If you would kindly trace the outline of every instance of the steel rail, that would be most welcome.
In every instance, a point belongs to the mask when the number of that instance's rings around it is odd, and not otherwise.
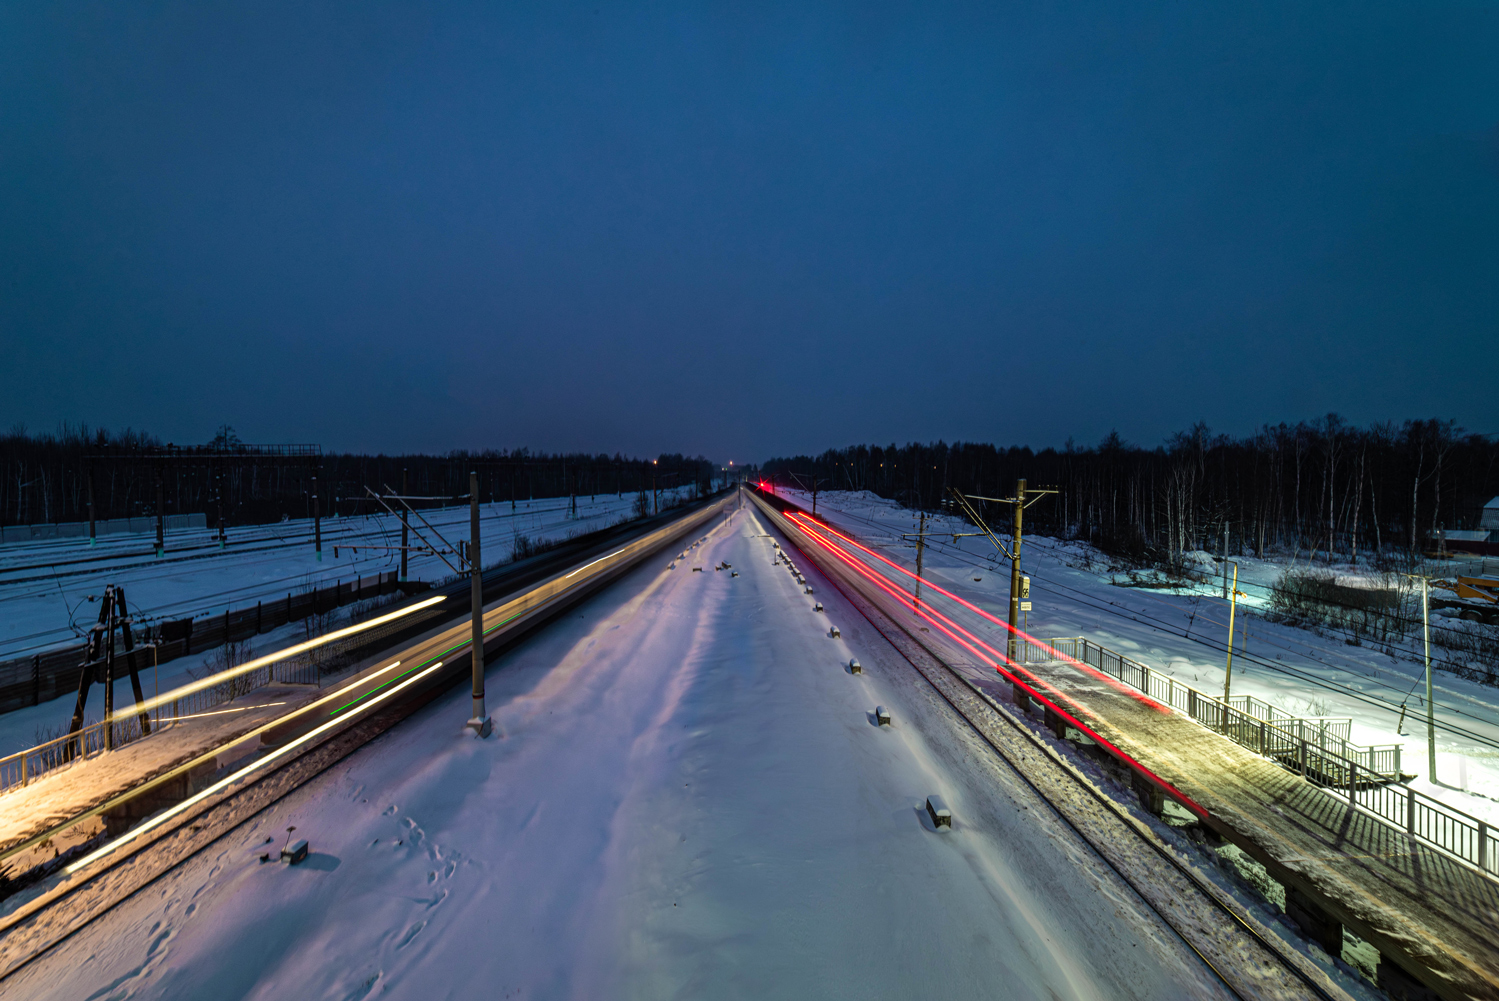
[[[383,668],[362,672],[338,689],[151,779],[9,850],[0,861],[90,817],[96,816],[211,761],[227,750],[363,688],[362,694],[326,715],[324,723],[305,734],[290,736],[287,745],[244,767],[168,811],[163,824],[148,820],[138,833],[125,832],[62,870],[76,880],[62,883],[0,919],[0,950],[15,929],[39,919],[85,890],[102,884],[116,867],[131,865],[190,826],[195,836],[206,814],[228,807],[288,769],[296,769],[302,757],[317,754],[393,712],[403,716],[469,676],[467,672],[436,674],[440,668],[463,666],[453,658],[472,646],[472,638],[445,647],[446,638],[469,629],[465,622],[402,648],[403,658]],[[692,510],[634,538],[605,557],[615,562],[594,570],[602,561],[597,558],[565,574],[578,555],[571,553],[554,574],[495,604],[490,613],[514,612],[484,629],[487,636],[515,622],[516,635],[587,595],[709,521],[727,500],[710,498]],[[0,951],[0,982],[194,855],[397,722],[374,729],[246,814],[221,824],[210,837],[198,839],[191,849],[157,865],[157,870],[100,906],[83,906],[83,919],[55,931],[47,942],[12,961]],[[404,655],[414,651],[432,654],[380,683],[373,682],[404,664]],[[414,687],[409,699],[386,701],[424,678],[428,683]],[[289,759],[282,752],[300,747]],[[593,570],[587,576],[573,580],[583,570]]]
[[[833,574],[823,574],[953,710],[1052,811],[1085,844],[1170,928],[1236,998],[1245,996],[1192,941],[1176,921],[1166,915],[1119,866],[1010,759],[977,722],[919,667],[902,646],[907,642],[917,647],[950,676],[993,708],[998,716],[1049,760],[1055,768],[1108,813],[1124,829],[1191,884],[1211,908],[1225,916],[1279,964],[1318,997],[1331,1001],[1338,997],[1319,984],[1298,964],[1215,893],[1209,883],[1174,857],[1153,837],[1146,835],[1119,805],[1104,795],[1063,758],[983,691],[870,599],[857,591],[852,594]],[[871,609],[905,639],[901,643],[869,613]],[[815,554],[800,545],[796,547],[815,563],[820,562]],[[804,527],[788,518],[780,518],[800,531]]]
[[[1087,592],[1031,571],[1032,586],[1082,604],[1086,607],[1144,625],[1151,625],[1221,654],[1227,649],[1223,641],[1182,632],[1179,626],[1144,612],[1140,612],[1106,601]],[[1310,674],[1289,664],[1269,660],[1254,654],[1236,652],[1236,658],[1382,710],[1397,714],[1401,706],[1397,702]],[[1499,741],[1452,721],[1445,721],[1439,717],[1436,722],[1436,728],[1456,737],[1469,739],[1499,749]],[[927,544],[970,566],[994,571],[994,564],[977,558],[963,549],[938,541]],[[1495,721],[1447,703],[1441,707],[1444,712],[1493,726]],[[888,534],[886,527],[870,519],[846,512],[840,512],[843,516],[864,522]],[[1312,660],[1334,670],[1351,671],[1348,667],[1329,664],[1308,655]],[[1038,547],[1053,548],[1043,542],[1031,542]],[[881,548],[889,548],[871,540],[869,544]]]

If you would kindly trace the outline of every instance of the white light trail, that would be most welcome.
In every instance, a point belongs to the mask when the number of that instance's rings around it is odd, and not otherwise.
[[[257,761],[250,764],[158,815],[65,868],[64,873],[71,875],[97,860],[129,844],[143,835],[186,811],[196,804],[234,784],[253,772],[263,768],[309,742],[326,731],[351,719],[353,714],[334,718]],[[367,702],[360,711],[378,704],[440,668],[443,662],[439,661]],[[341,691],[345,692],[356,686],[350,685]]]
[[[270,664],[406,616],[445,600],[446,595],[438,595],[408,607],[286,648],[188,684],[140,703],[120,707],[115,714],[116,719],[137,715]]]
[[[604,557],[601,557],[583,566],[578,568],[566,575],[562,579],[567,579],[599,563],[617,556],[626,551],[626,547]]]

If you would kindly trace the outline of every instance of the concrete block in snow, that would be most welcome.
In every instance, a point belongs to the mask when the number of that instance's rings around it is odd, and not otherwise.
[[[940,830],[944,828],[951,829],[952,815],[950,810],[940,796],[932,795],[926,799],[926,809],[935,827]]]
[[[891,717],[889,711],[881,705],[876,707],[875,714],[877,724],[882,726],[891,724]]]
[[[841,638],[841,632],[837,626],[831,626],[829,632],[829,636],[832,638]]]
[[[849,662],[849,669],[852,674],[862,674],[862,666],[857,658],[852,658]]]
[[[821,612],[824,610],[822,604],[819,602],[815,602],[813,608],[814,612]]]

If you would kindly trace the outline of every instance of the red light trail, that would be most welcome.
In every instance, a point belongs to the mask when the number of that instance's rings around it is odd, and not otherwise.
[[[1014,627],[974,604],[922,577],[923,584],[983,618],[1014,633],[1018,637],[1045,650],[1056,659],[1061,660],[1107,684],[1116,690],[1158,711],[1165,713],[1171,711],[1168,707],[1112,677],[1077,659],[1061,654],[1049,645]],[[799,525],[812,526],[817,530],[826,532],[913,579],[917,579],[914,573],[826,525],[811,520],[803,512],[789,512]],[[993,651],[997,657],[1017,670],[1025,671],[1006,656]]]
[[[810,519],[800,512],[788,512],[789,520],[807,537],[873,584],[930,623],[940,631],[1064,720],[1164,790],[1188,809],[1205,818],[1208,812],[1177,789],[1104,738],[1072,712],[1061,707],[1056,700],[1064,700],[1079,713],[1092,714],[1049,683],[1019,665],[943,614],[917,603],[913,593],[895,585],[849,554],[821,533],[826,532],[914,579],[909,571],[835,531]],[[1144,704],[1163,712],[1169,709],[1072,658],[1058,657],[1063,660],[1109,682],[1115,687]],[[932,589],[989,620],[1009,628],[1007,624],[948,591],[922,580]],[[1039,693],[1038,688],[1046,690],[1052,698]],[[1017,635],[1032,639],[1017,629]],[[1029,679],[1023,681],[1017,672]]]

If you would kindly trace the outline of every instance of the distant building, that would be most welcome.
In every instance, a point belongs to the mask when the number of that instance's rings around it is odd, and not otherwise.
[[[1466,552],[1484,555],[1499,555],[1499,497],[1494,497],[1483,507],[1478,530],[1447,530],[1438,534],[1447,550]]]

